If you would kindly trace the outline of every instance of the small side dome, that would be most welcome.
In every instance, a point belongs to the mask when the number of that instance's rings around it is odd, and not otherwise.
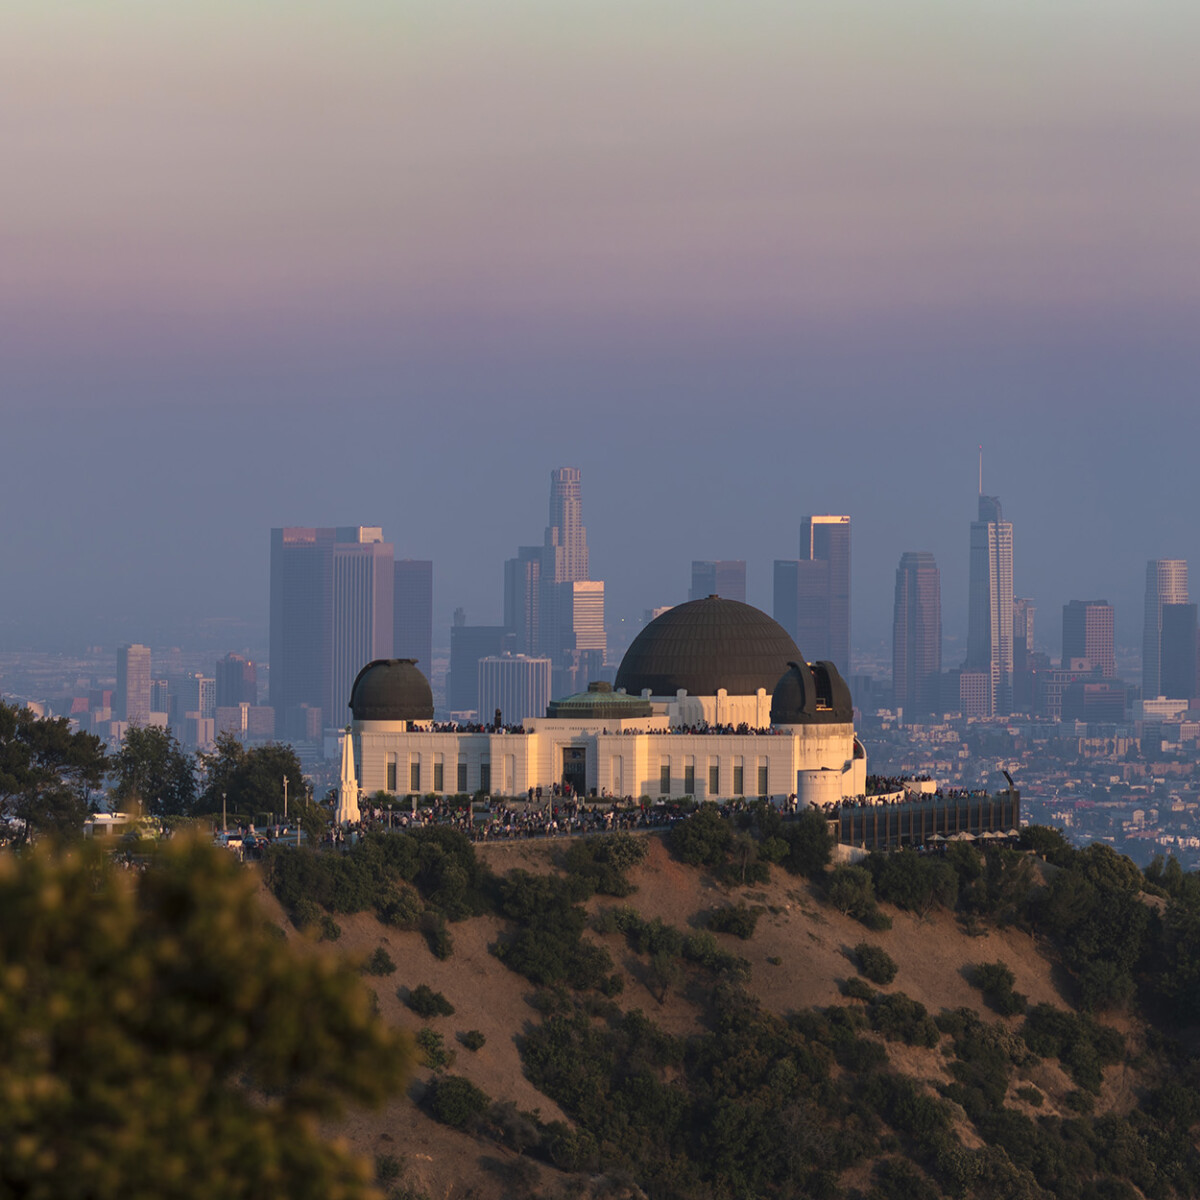
[[[851,723],[853,719],[853,705],[848,687],[832,662],[823,661],[818,663],[790,662],[788,670],[775,687],[772,698],[771,721],[772,725],[793,725],[819,723]]]
[[[374,660],[360,671],[353,684],[349,706],[355,721],[407,721],[432,719],[434,711],[432,692],[429,682],[416,665],[416,659]]]
[[[770,718],[772,725],[792,725],[817,721],[817,687],[808,664],[802,660],[789,662],[787,672],[779,679],[773,691]]]
[[[816,682],[819,708],[827,708],[833,712],[832,720],[836,722],[853,722],[853,702],[849,688],[833,662],[827,661],[820,661],[810,665]]]

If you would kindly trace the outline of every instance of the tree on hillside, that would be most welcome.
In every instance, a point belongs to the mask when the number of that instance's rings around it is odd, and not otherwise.
[[[87,813],[90,790],[99,787],[107,763],[101,741],[92,735],[71,732],[66,719],[41,719],[29,710],[0,704],[0,818],[19,822],[17,840],[25,841],[35,832],[80,836]]]
[[[191,839],[166,844],[160,861],[140,875],[120,871],[92,845],[64,855],[42,847],[0,863],[0,961],[8,965],[0,974],[0,1056],[6,1081],[0,1092],[0,1194],[35,1197],[86,1196],[101,1200],[165,1196],[199,1200],[286,1196],[298,1199],[373,1197],[368,1168],[316,1134],[316,1121],[338,1118],[346,1102],[377,1103],[399,1090],[411,1065],[411,1045],[373,1015],[369,996],[350,965],[296,954],[267,924],[255,900],[255,880],[223,853]]]
[[[195,763],[193,756],[183,751],[176,737],[166,728],[130,726],[115,761],[117,780],[113,793],[116,803],[125,811],[139,809],[155,817],[191,814],[196,798]]]
[[[231,733],[218,736],[215,752],[202,758],[207,771],[207,782],[197,807],[205,813],[221,813],[223,796],[228,813],[251,814],[266,812],[283,813],[284,778],[288,779],[288,815],[290,820],[299,821],[310,837],[319,836],[327,823],[325,814],[318,805],[308,803],[300,761],[291,745],[274,743],[252,748],[244,747]]]

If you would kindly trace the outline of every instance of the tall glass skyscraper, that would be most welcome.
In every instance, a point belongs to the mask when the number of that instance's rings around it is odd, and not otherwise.
[[[906,714],[926,714],[938,711],[940,707],[941,639],[940,574],[933,555],[927,552],[907,552],[902,555],[896,575],[893,632],[893,696],[895,706],[903,708]]]
[[[1003,519],[999,498],[979,495],[978,520],[971,523],[970,538],[967,671],[984,672],[990,680],[987,708],[990,716],[1011,712],[1014,657],[1013,652],[1013,545],[1012,524]]]
[[[1153,699],[1163,694],[1162,681],[1162,610],[1165,605],[1188,604],[1188,576],[1186,559],[1160,559],[1147,562],[1143,647],[1142,692],[1143,699]]]

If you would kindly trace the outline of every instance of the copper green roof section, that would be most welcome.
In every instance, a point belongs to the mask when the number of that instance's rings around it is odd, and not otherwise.
[[[713,696],[722,688],[730,695],[754,695],[760,688],[771,693],[791,662],[802,661],[801,653],[785,629],[761,610],[740,602],[711,596],[669,609],[643,629],[624,656],[616,678],[616,687],[637,696],[647,687],[653,696],[674,696],[680,688],[695,696]]]
[[[612,685],[605,682],[592,682],[586,692],[551,701],[547,710],[547,717],[553,719],[594,720],[618,720],[652,716],[652,705],[640,696],[632,696],[612,691]]]

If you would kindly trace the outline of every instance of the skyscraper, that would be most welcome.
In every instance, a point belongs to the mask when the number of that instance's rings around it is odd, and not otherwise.
[[[541,571],[544,548],[540,546],[519,546],[517,557],[505,561],[504,589],[504,626],[513,635],[516,652],[531,656],[540,648],[540,597]]]
[[[395,561],[394,574],[394,611],[392,655],[397,658],[411,658],[416,660],[421,671],[428,676],[432,668],[433,574],[433,563],[428,560],[403,559]]]
[[[801,525],[799,558],[803,561],[828,563],[828,607],[827,656],[847,678],[850,672],[850,517],[845,515],[812,515],[804,518]]]
[[[581,472],[579,468],[564,467],[551,471],[551,490],[549,508],[549,524],[545,533],[545,553],[543,575],[548,574],[552,582],[584,580],[589,579],[589,560],[585,528],[582,522],[581,493]]]
[[[547,658],[505,654],[481,658],[478,662],[478,703],[480,719],[486,723],[492,720],[496,710],[500,710],[505,724],[520,724],[528,717],[544,717],[551,697],[551,661]]]
[[[394,553],[392,544],[384,542],[381,527],[360,527],[338,528],[333,550],[332,628],[332,653],[330,689],[325,707],[325,726],[345,724],[350,719],[348,706],[353,682],[359,671],[372,660],[393,657],[394,595]]]
[[[139,644],[126,644],[119,647],[117,653],[117,684],[114,697],[115,719],[135,725],[146,726],[150,724],[151,702],[151,653],[149,647]]]
[[[304,739],[323,726],[336,726],[346,719],[350,687],[359,669],[372,659],[392,656],[394,578],[392,545],[384,542],[381,528],[360,526],[333,528],[288,527],[271,530],[270,630],[270,702],[284,736]]]
[[[253,706],[257,705],[257,671],[254,663],[237,654],[230,653],[217,661],[215,672],[217,707],[235,707],[243,703]]]
[[[1083,601],[1073,600],[1063,606],[1062,629],[1062,668],[1069,670],[1072,660],[1085,659],[1106,678],[1115,678],[1115,654],[1114,647],[1115,611],[1106,600]]]
[[[589,578],[589,558],[581,507],[581,470],[569,467],[552,470],[549,516],[537,577],[537,610],[533,615],[527,590],[532,581],[532,565],[522,569],[525,552],[506,569],[505,625],[515,634],[518,648],[522,630],[529,630],[536,619],[536,645],[529,651],[552,659],[555,671],[566,668],[573,683],[587,682],[598,665],[603,665],[606,645],[604,626],[604,584]],[[512,582],[511,605],[508,584]]]
[[[1191,699],[1197,696],[1197,605],[1193,603],[1163,604],[1161,614],[1160,686],[1162,696],[1174,699]]]
[[[808,661],[828,660],[831,655],[829,609],[829,563],[822,561],[790,560],[775,560],[773,586],[773,616],[789,633]]]
[[[940,710],[941,655],[940,573],[932,554],[925,552],[907,552],[902,555],[896,575],[893,632],[893,692],[895,705],[904,709],[906,714],[927,714]]]
[[[979,495],[978,520],[971,523],[970,544],[967,669],[985,673],[990,677],[988,715],[1011,712],[1013,673],[1013,544],[1011,523],[1004,521],[999,498]]]
[[[776,560],[774,566],[774,618],[787,629],[809,661],[830,660],[848,677],[850,671],[850,516],[818,515],[803,518],[800,537],[800,555],[798,560]]]
[[[1013,598],[1013,651],[1015,671],[1024,670],[1029,657],[1034,652],[1034,627],[1036,606],[1031,598]]]
[[[1142,688],[1143,699],[1154,699],[1162,694],[1161,670],[1162,609],[1164,605],[1184,604],[1188,603],[1188,586],[1187,563],[1181,559],[1159,559],[1147,563],[1143,647]]]
[[[724,598],[745,603],[746,589],[746,562],[742,560],[694,560],[691,565],[691,585],[688,596],[688,601],[706,598],[714,594]]]

